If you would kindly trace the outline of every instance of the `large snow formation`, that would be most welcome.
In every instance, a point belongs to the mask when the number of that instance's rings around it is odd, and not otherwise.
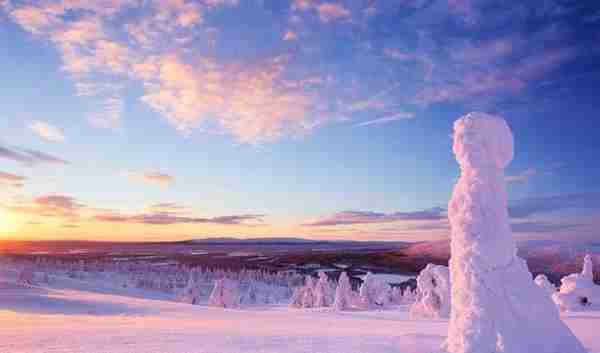
[[[428,264],[420,273],[417,279],[417,296],[416,301],[410,306],[410,314],[411,318],[444,318],[449,316],[450,312],[450,284],[449,271],[448,267],[439,265]]]
[[[590,255],[585,255],[583,269],[581,273],[572,274],[562,278],[561,283],[560,291],[553,294],[552,298],[559,308],[563,311],[573,311],[589,309],[600,304],[600,286],[595,285],[593,281],[593,264]]]
[[[518,353],[580,353],[586,350],[561,319],[558,310],[547,294],[535,284],[525,262],[516,255],[516,249],[509,225],[504,169],[513,158],[513,136],[505,120],[500,117],[482,113],[470,113],[455,121],[453,150],[461,170],[461,175],[454,189],[448,209],[449,220],[451,225],[451,258],[450,263],[451,289],[451,314],[447,340],[443,348],[452,353],[493,353],[497,352]]]

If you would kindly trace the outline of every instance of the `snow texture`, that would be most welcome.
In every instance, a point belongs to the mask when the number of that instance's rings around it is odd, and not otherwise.
[[[600,286],[595,285],[593,281],[593,263],[590,255],[586,255],[584,259],[583,269],[581,273],[572,274],[561,278],[561,286],[559,292],[554,293],[552,298],[561,311],[576,311],[589,310],[595,307],[600,307]]]
[[[415,319],[424,318],[445,318],[449,317],[450,311],[450,277],[448,267],[439,265],[428,264],[420,273],[417,279],[417,297],[415,302],[410,306],[410,316]]]
[[[518,258],[508,219],[506,187],[504,177],[504,169],[513,158],[513,136],[504,118],[483,113],[470,113],[454,122],[454,136],[453,151],[460,166],[461,174],[449,203],[448,214],[451,227],[451,255],[450,266],[451,288],[451,314],[447,340],[442,348],[451,353],[493,353],[497,352],[516,353],[581,353],[587,351],[560,318],[558,310],[546,293],[535,284],[524,260]]]

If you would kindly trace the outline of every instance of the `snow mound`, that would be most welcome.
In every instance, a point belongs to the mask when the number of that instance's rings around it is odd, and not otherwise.
[[[573,311],[588,310],[594,307],[600,307],[600,286],[595,285],[593,281],[593,264],[590,255],[586,255],[584,259],[584,264],[582,272],[577,274],[572,274],[562,278],[559,292],[554,293],[552,298],[561,311]]]
[[[461,170],[461,175],[455,186],[448,208],[448,214],[451,227],[451,253],[450,266],[451,288],[451,313],[447,340],[443,348],[451,353],[492,353],[496,352],[525,353],[581,353],[587,351],[560,318],[559,313],[549,296],[535,284],[525,262],[516,255],[516,248],[509,224],[504,169],[513,157],[513,139],[512,132],[503,118],[485,113],[470,113],[455,121],[453,150]]]

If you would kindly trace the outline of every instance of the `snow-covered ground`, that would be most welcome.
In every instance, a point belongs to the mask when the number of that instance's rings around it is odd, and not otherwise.
[[[66,353],[80,352],[93,353],[163,353],[290,352],[322,353],[379,352],[425,353],[436,352],[446,335],[447,320],[410,320],[406,308],[401,306],[391,310],[336,313],[328,310],[295,309],[282,306],[254,307],[250,309],[221,309],[154,299],[141,299],[123,293],[119,295],[87,289],[82,285],[75,290],[65,282],[58,281],[62,285],[51,288],[37,287],[26,288],[0,281],[0,352],[21,353],[55,352]],[[600,339],[595,332],[600,324],[600,311],[564,315],[565,320],[592,353],[600,353]]]

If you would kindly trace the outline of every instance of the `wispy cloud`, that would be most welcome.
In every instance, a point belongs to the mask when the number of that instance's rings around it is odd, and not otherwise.
[[[150,213],[159,213],[180,214],[187,214],[192,210],[187,206],[183,205],[173,202],[163,202],[159,203],[153,204],[147,207],[147,211]]]
[[[294,11],[299,11],[303,12],[308,11],[314,11],[322,22],[326,23],[336,21],[348,20],[352,16],[352,12],[341,3],[337,2],[319,2],[312,0],[294,0],[291,5],[291,9]]]
[[[446,217],[444,209],[436,207],[428,210],[409,212],[404,212],[384,213],[369,211],[345,211],[333,214],[333,215],[313,222],[305,223],[304,226],[331,226],[356,224],[387,223],[401,221],[430,220],[440,220]]]
[[[89,114],[89,120],[95,127],[118,127],[124,107],[123,86],[131,80],[141,82],[144,90],[141,100],[166,118],[178,130],[186,134],[199,127],[209,131],[227,132],[243,143],[258,143],[272,141],[286,135],[306,132],[315,126],[311,112],[316,108],[311,96],[298,89],[294,90],[282,85],[286,63],[285,57],[272,57],[251,65],[227,62],[191,51],[189,45],[198,33],[198,26],[203,23],[205,14],[219,7],[233,7],[239,2],[230,0],[149,2],[138,3],[125,0],[115,0],[101,6],[97,4],[63,0],[52,3],[27,2],[10,7],[7,11],[12,19],[33,34],[54,44],[62,56],[63,68],[74,80],[81,96],[98,98],[97,109]],[[323,3],[317,7],[325,20],[337,20],[346,16],[346,10],[342,5]],[[137,10],[140,16],[121,16],[124,10]],[[295,32],[289,32],[285,39],[294,39]]]
[[[327,2],[319,4],[315,7],[319,15],[319,18],[324,22],[330,22],[334,21],[345,20],[351,17],[351,12],[340,3]]]
[[[180,216],[169,213],[154,213],[130,215],[126,215],[115,213],[109,213],[107,214],[100,214],[95,216],[95,220],[103,222],[126,223],[135,223],[151,225],[195,224],[208,224],[231,225],[244,225],[248,222],[262,222],[264,215],[254,214],[234,215],[213,217],[207,218]]]
[[[57,194],[39,196],[31,200],[27,200],[11,205],[5,207],[12,212],[41,217],[50,217],[71,220],[77,220],[80,216],[80,212],[87,207],[72,196]]]
[[[537,176],[548,176],[555,175],[565,164],[560,162],[555,162],[541,168],[528,168],[522,171],[515,174],[511,175],[505,177],[505,181],[509,183],[522,183],[529,182],[533,178]]]
[[[28,165],[49,164],[57,164],[66,165],[71,164],[65,160],[43,152],[36,150],[23,148],[3,146],[0,145],[0,158],[2,158]]]
[[[0,171],[0,185],[6,185],[11,186],[16,188],[20,188],[24,186],[24,183],[27,178],[26,177]]]
[[[175,182],[175,177],[171,175],[162,172],[156,171],[149,171],[147,172],[127,172],[126,175],[129,179],[137,182],[141,182],[149,184],[154,185],[165,187],[169,186]]]
[[[588,192],[582,193],[564,194],[548,196],[527,198],[509,202],[509,213],[511,217],[518,218],[526,218],[534,215],[564,210],[600,210],[600,192]]]
[[[514,233],[537,234],[544,233],[549,233],[551,234],[570,230],[574,230],[581,227],[581,224],[569,224],[553,223],[537,221],[532,221],[528,222],[517,222],[511,223],[511,228]]]
[[[534,176],[538,175],[538,170],[534,168],[529,168],[525,170],[516,174],[508,176],[505,177],[505,181],[509,183],[520,183],[529,181]]]
[[[360,127],[375,125],[379,125],[388,123],[401,120],[414,119],[416,114],[409,112],[400,112],[391,115],[378,118],[362,122],[355,125],[355,126]]]
[[[28,125],[29,129],[35,133],[40,137],[48,141],[53,142],[64,142],[65,138],[64,134],[57,128],[45,122],[41,121],[34,121]]]
[[[166,116],[177,129],[184,132],[189,131],[201,123],[213,121],[217,123],[217,127],[234,135],[240,142],[251,143],[275,140],[285,134],[309,130],[312,126],[309,114],[313,105],[310,96],[300,92],[287,90],[280,86],[280,76],[285,66],[285,58],[281,57],[270,60],[255,68],[229,67],[210,59],[200,59],[193,64],[186,63],[174,56],[168,56],[160,59],[155,65],[156,79],[149,79],[150,87],[142,98],[149,106]]]
[[[15,201],[11,204],[0,204],[1,207],[13,213],[36,217],[51,218],[61,221],[65,224],[76,225],[84,221],[97,221],[101,222],[155,225],[198,224],[234,225],[247,226],[264,225],[264,214],[239,214],[209,217],[199,217],[191,215],[191,210],[187,207],[171,202],[159,203],[151,205],[144,212],[128,214],[112,209],[106,209],[94,208],[72,196],[59,194],[48,194],[29,199]]]

